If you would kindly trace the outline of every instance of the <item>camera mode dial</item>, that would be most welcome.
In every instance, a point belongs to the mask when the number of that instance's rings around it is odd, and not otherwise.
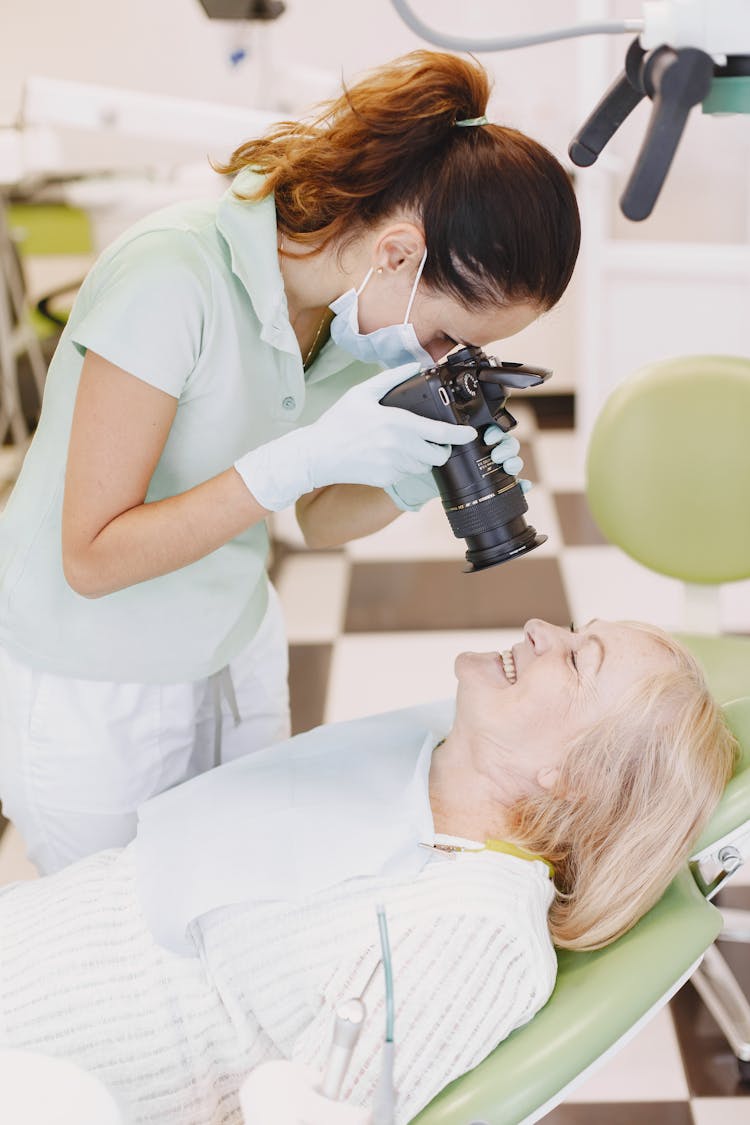
[[[454,397],[457,402],[468,402],[475,398],[479,389],[479,383],[476,375],[472,372],[462,372],[455,378],[454,387]]]

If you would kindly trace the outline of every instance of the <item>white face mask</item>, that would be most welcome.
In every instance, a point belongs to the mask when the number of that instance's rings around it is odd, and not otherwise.
[[[385,369],[391,369],[415,361],[424,369],[433,366],[434,362],[431,356],[420,344],[413,325],[408,320],[427,256],[425,250],[412,288],[403,323],[387,326],[366,334],[359,332],[358,298],[373,273],[371,267],[358,289],[350,289],[329,306],[335,315],[330,328],[331,336],[337,345],[362,362],[379,364]]]

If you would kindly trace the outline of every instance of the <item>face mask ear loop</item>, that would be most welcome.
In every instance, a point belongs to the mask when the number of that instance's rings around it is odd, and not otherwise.
[[[425,248],[413,285],[403,322],[403,324],[407,324],[413,303],[415,298],[418,285],[423,271],[427,256],[427,250]]]
[[[374,267],[370,267],[361,284],[356,290],[357,297],[361,294],[367,283],[371,277],[374,271]]]

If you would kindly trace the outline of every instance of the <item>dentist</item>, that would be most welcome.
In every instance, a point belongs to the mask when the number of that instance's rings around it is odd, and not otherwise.
[[[308,545],[327,548],[373,532],[433,494],[431,470],[475,432],[378,404],[388,389],[461,343],[484,344],[513,335],[560,300],[579,251],[579,218],[567,173],[547,150],[521,133],[487,122],[488,76],[478,63],[424,50],[386,65],[345,92],[308,123],[285,123],[240,147],[221,171],[236,177],[220,202],[174,205],[136,224],[103,253],[83,285],[49,370],[40,424],[0,524],[0,799],[42,873],[51,873],[83,855],[133,839],[138,804],[211,767],[288,736],[287,649],[278,603],[266,575],[268,513],[293,505]],[[520,469],[512,437],[492,451],[511,473]]]

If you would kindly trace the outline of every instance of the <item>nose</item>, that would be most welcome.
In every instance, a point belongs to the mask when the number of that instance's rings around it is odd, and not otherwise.
[[[541,619],[531,619],[524,625],[524,633],[533,650],[537,652],[544,652],[567,636],[567,630]]]

